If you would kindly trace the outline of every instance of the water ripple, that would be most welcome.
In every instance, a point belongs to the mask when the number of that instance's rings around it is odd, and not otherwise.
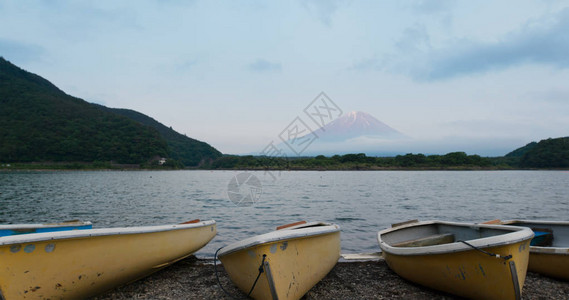
[[[569,220],[569,191],[566,172],[538,171],[461,172],[445,171],[334,172],[282,172],[276,181],[262,172],[251,172],[262,181],[263,192],[253,207],[238,207],[227,198],[227,184],[239,172],[225,171],[182,171],[162,172],[142,171],[120,172],[0,172],[0,222],[5,224],[50,222],[80,218],[94,222],[94,228],[179,223],[194,219],[215,219],[218,224],[218,236],[197,254],[201,257],[211,256],[217,248],[253,235],[274,230],[276,226],[303,220],[333,221],[342,227],[342,252],[370,252],[378,250],[376,232],[398,222],[413,219],[436,219],[453,221],[476,222],[494,219],[546,219]]]

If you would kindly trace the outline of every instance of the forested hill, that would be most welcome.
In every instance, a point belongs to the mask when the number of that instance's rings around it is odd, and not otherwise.
[[[214,159],[220,155],[218,151],[210,147],[210,152],[200,144],[194,148],[184,148],[177,152],[180,147],[168,144],[168,138],[161,135],[160,131],[140,122],[66,94],[48,81],[39,76],[21,69],[0,57],[0,162],[82,162],[111,161],[119,163],[134,164],[145,163],[156,157],[176,158],[194,165],[205,159]],[[188,147],[192,147],[188,142]]]
[[[535,142],[531,142],[526,145],[515,150],[505,155],[505,157],[519,158],[523,157],[526,153],[537,145],[537,142],[533,141]]]
[[[146,115],[133,110],[102,107],[105,109],[115,113],[129,118],[144,125],[151,127],[157,130],[163,138],[167,141],[168,147],[168,157],[181,162],[187,166],[196,166],[213,160],[222,156],[222,153],[208,144],[188,137],[177,132],[171,128],[166,126],[152,118]]]
[[[526,168],[569,168],[569,137],[561,137],[559,138],[551,138],[542,140],[538,143],[534,142],[513,151],[505,156],[512,157],[518,156],[520,159],[519,166]]]

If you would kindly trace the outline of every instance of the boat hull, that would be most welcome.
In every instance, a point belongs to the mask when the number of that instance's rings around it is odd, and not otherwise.
[[[534,272],[559,279],[569,281],[569,222],[563,221],[545,221],[523,220],[515,220],[501,221],[497,220],[501,224],[528,227],[535,231],[546,230],[550,230],[553,237],[550,246],[530,246],[530,254],[528,270]]]
[[[450,222],[429,221],[427,222],[416,222],[384,230],[378,233],[378,241],[388,266],[401,277],[425,286],[462,297],[476,299],[520,299],[526,275],[529,257],[530,241],[534,235],[530,229],[510,226],[486,225]]]
[[[299,299],[305,294],[317,283],[328,274],[337,262],[340,256],[340,231],[297,238],[284,239],[260,244],[245,248],[219,257],[232,282],[247,295],[250,291],[259,273],[259,268],[262,264],[264,255],[266,255],[263,266],[264,271],[259,278],[250,296],[255,299]]]
[[[538,252],[530,248],[530,257],[528,269],[529,271],[539,273],[547,276],[569,281],[569,249],[563,249],[564,253],[560,252],[556,253],[550,253]]]
[[[115,287],[141,278],[190,255],[201,248],[215,236],[216,226],[214,221],[188,225],[172,225],[170,229],[135,232],[131,230],[115,234],[105,234],[103,230],[80,230],[84,234],[79,237],[70,237],[70,233],[66,233],[53,239],[44,237],[49,233],[29,234],[29,242],[21,243],[5,243],[0,246],[0,290],[5,299],[80,299],[96,295]]]
[[[529,247],[529,240],[510,245],[483,249],[486,251],[503,255],[514,254],[512,259],[506,261],[500,258],[492,257],[475,250],[445,254],[408,256],[390,254],[383,251],[384,257],[389,267],[395,272],[404,278],[422,285],[428,287],[466,298],[477,299],[516,299],[516,281],[520,292],[524,284],[530,252],[523,250]],[[513,262],[515,275],[512,274],[511,262]]]

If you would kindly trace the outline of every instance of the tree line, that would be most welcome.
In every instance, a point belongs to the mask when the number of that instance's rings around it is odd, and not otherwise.
[[[381,169],[399,169],[403,168],[416,169],[443,169],[454,168],[458,169],[465,168],[469,169],[499,167],[510,167],[503,162],[496,161],[491,158],[482,157],[478,155],[468,155],[464,152],[452,152],[444,155],[435,155],[413,154],[398,155],[394,157],[378,157],[368,156],[364,153],[354,154],[336,155],[329,157],[321,155],[314,157],[296,157],[292,158],[280,157],[252,156],[253,155],[241,156],[224,156],[214,161],[211,166],[212,169],[289,169],[294,170],[311,169],[350,170]]]

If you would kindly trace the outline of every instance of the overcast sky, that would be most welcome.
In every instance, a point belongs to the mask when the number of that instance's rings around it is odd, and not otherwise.
[[[345,112],[364,111],[424,145],[423,149],[409,147],[401,152],[435,152],[464,151],[470,154],[500,155],[532,141],[569,135],[569,1],[300,1],[0,1],[0,55],[18,66],[48,79],[68,94],[110,107],[129,108],[146,114],[182,133],[209,143],[224,153],[258,153],[299,115],[322,90]]]

